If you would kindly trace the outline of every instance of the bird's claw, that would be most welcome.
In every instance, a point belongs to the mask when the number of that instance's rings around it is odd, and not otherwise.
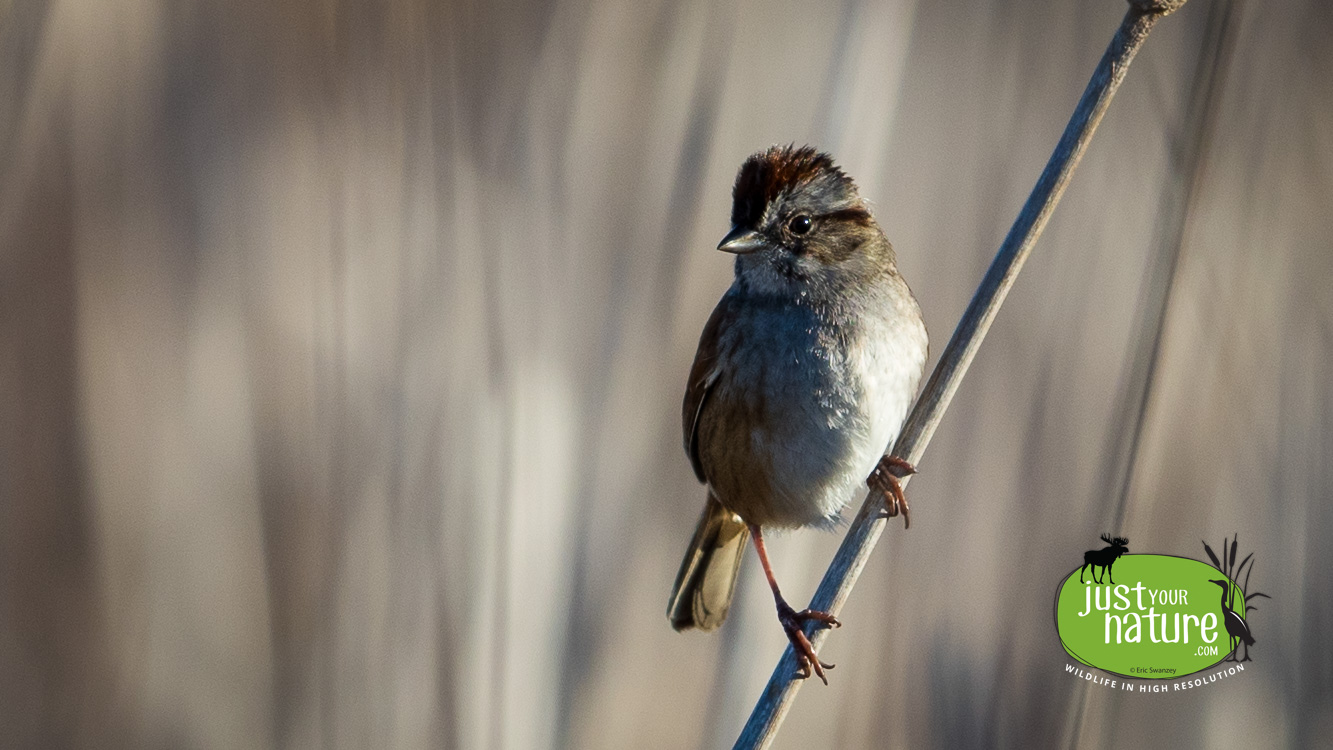
[[[896,456],[884,455],[866,482],[869,487],[881,493],[885,503],[887,517],[896,517],[901,513],[904,518],[904,528],[910,528],[910,519],[909,508],[899,479],[915,474],[917,470],[912,464]]]
[[[808,609],[797,612],[783,601],[778,603],[778,618],[792,646],[798,662],[801,679],[807,679],[813,675],[818,676],[825,685],[829,684],[824,670],[834,668],[834,664],[826,663],[819,660],[816,653],[803,628],[806,621],[814,620],[826,627],[841,627],[841,623],[832,615],[826,612]]]

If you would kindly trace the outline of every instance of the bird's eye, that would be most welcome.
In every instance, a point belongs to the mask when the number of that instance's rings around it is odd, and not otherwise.
[[[796,235],[803,235],[808,233],[812,227],[812,222],[809,216],[803,214],[799,214],[792,218],[788,225],[789,230]]]

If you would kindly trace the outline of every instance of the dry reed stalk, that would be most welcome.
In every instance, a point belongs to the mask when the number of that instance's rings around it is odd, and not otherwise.
[[[1023,263],[1051,215],[1132,60],[1158,19],[1180,8],[1186,0],[1129,0],[1130,8],[1099,63],[1053,153],[990,266],[906,422],[891,453],[917,465]],[[884,528],[885,519],[881,497],[872,491],[863,503],[810,603],[810,608],[837,614],[843,606]],[[788,645],[733,748],[740,750],[770,747],[803,681],[796,678],[796,659]],[[807,635],[818,650],[829,631],[808,626]]]

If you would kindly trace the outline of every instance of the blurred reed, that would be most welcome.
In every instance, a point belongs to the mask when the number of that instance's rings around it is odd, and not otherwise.
[[[781,643],[764,590],[747,585],[727,627],[713,637],[675,635],[659,611],[702,495],[679,449],[678,403],[696,336],[731,272],[713,246],[725,228],[733,172],[748,153],[775,142],[810,141],[832,151],[873,201],[937,340],[956,319],[1035,175],[1121,3],[914,3],[495,2],[12,2],[0,3],[0,746],[45,747],[716,747],[735,737]],[[1043,237],[1052,251],[1016,285],[931,446],[933,467],[913,484],[913,530],[871,562],[827,655],[839,679],[794,706],[779,746],[1042,746],[1064,742],[1081,688],[1065,683],[1048,607],[1054,583],[1114,517],[1106,428],[1136,408],[1127,364],[1144,346],[1136,308],[1152,306],[1162,231],[1146,218],[1178,185],[1178,154],[1210,13],[1194,3],[1157,31]],[[1333,532],[1333,258],[1330,6],[1317,0],[1236,5],[1232,61],[1219,83],[1180,242],[1121,530],[1138,550],[1181,552],[1235,531],[1257,552],[1256,586],[1271,595],[1246,681],[1159,702],[1089,695],[1076,736],[1080,745],[1313,745],[1333,727],[1333,573],[1326,564]],[[838,539],[805,533],[770,541],[790,595],[808,595]]]
[[[1185,1],[1157,2],[1131,0],[1129,9],[1092,76],[1048,162],[982,280],[889,453],[917,467],[931,439],[1025,261],[1053,213],[1136,54],[1159,19],[1179,9]],[[883,499],[874,491],[869,493],[824,576],[808,608],[835,615],[840,612],[886,525]],[[762,748],[771,746],[803,680],[799,677],[793,649],[789,644],[736,743],[735,748]],[[805,632],[817,649],[832,630],[813,622]],[[900,479],[905,488],[911,476]]]

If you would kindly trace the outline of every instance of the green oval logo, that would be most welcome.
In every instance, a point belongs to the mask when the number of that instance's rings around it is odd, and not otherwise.
[[[1227,630],[1228,610],[1243,620],[1245,616],[1245,597],[1240,588],[1215,567],[1189,558],[1150,554],[1123,554],[1116,557],[1110,570],[1099,570],[1091,563],[1071,572],[1058,588],[1055,605],[1057,630],[1065,650],[1083,664],[1126,677],[1150,679],[1169,679],[1204,670],[1224,660],[1237,644]]]

